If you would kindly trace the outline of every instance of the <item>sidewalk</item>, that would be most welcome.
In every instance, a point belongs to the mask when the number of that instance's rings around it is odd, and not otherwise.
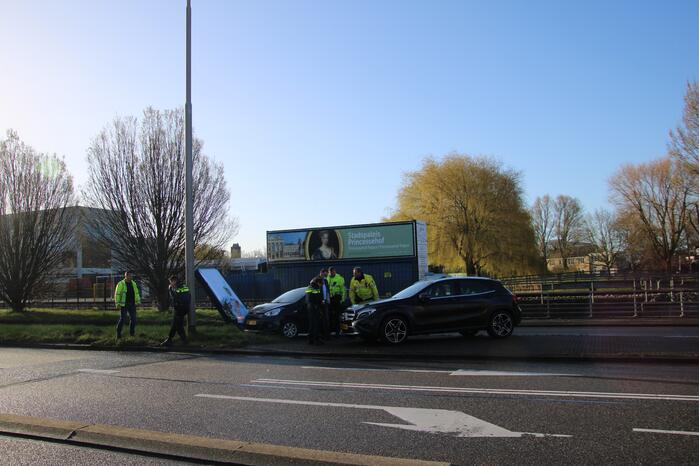
[[[481,331],[476,337],[466,338],[457,333],[415,336],[411,337],[402,345],[394,346],[378,343],[368,343],[357,337],[344,336],[333,338],[323,346],[309,346],[304,336],[291,340],[274,336],[269,342],[253,344],[238,348],[215,348],[176,345],[170,348],[143,346],[120,347],[77,344],[29,344],[5,342],[1,346],[81,350],[163,352],[169,351],[193,353],[307,358],[409,360],[418,361],[481,360],[567,361],[698,363],[698,336],[689,336],[688,328],[698,326],[698,319],[674,319],[598,320],[531,320],[523,322],[522,328],[543,327],[617,328],[628,327],[677,327],[687,329],[676,336],[667,330],[661,335],[638,335],[630,336],[610,335],[615,330],[599,335],[591,334],[587,335],[575,334],[550,335],[519,333],[517,329],[511,337],[502,340],[491,338]]]

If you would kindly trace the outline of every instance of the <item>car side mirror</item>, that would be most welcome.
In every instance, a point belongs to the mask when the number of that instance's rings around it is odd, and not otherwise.
[[[431,298],[429,294],[427,293],[422,293],[418,295],[418,297],[419,301],[423,302],[427,302],[431,300]]]

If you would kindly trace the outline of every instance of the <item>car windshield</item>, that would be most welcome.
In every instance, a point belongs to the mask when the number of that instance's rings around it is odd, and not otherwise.
[[[413,284],[392,296],[392,299],[401,299],[410,297],[415,295],[424,289],[432,283],[427,281],[420,281]]]
[[[303,297],[305,292],[306,288],[302,287],[288,291],[271,301],[273,303],[292,303],[297,301]]]

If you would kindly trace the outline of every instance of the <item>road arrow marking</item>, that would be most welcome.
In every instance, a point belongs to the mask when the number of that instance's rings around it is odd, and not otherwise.
[[[462,412],[439,409],[411,408],[386,406],[336,403],[264,398],[244,397],[208,394],[198,394],[194,397],[256,402],[277,403],[284,404],[374,410],[384,411],[403,420],[410,424],[398,424],[363,422],[366,424],[434,434],[446,434],[457,437],[502,437],[517,438],[525,436],[548,437],[571,437],[570,435],[546,434],[519,432],[514,432]]]
[[[447,393],[476,394],[504,395],[511,396],[517,395],[528,396],[543,396],[577,398],[596,398],[619,399],[678,401],[698,402],[698,396],[688,395],[653,394],[614,392],[589,392],[534,390],[516,389],[498,389],[438,386],[422,386],[341,382],[308,381],[298,380],[264,379],[255,379],[251,383],[266,384],[274,384],[286,386],[307,386],[329,388],[350,388],[404,391]]]

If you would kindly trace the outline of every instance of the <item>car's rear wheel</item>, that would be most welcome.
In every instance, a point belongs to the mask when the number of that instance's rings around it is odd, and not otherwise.
[[[291,321],[286,321],[288,322],[283,323],[281,331],[283,336],[290,339],[294,338],[298,335],[299,331],[297,324]]]
[[[513,332],[515,324],[511,313],[507,311],[497,311],[492,314],[487,331],[491,337],[498,338],[505,338],[510,336]]]
[[[477,334],[479,330],[462,330],[459,332],[462,336],[467,337],[473,337]]]
[[[382,340],[390,344],[400,344],[404,342],[408,335],[408,325],[406,319],[401,316],[390,316],[382,322],[381,333]]]

